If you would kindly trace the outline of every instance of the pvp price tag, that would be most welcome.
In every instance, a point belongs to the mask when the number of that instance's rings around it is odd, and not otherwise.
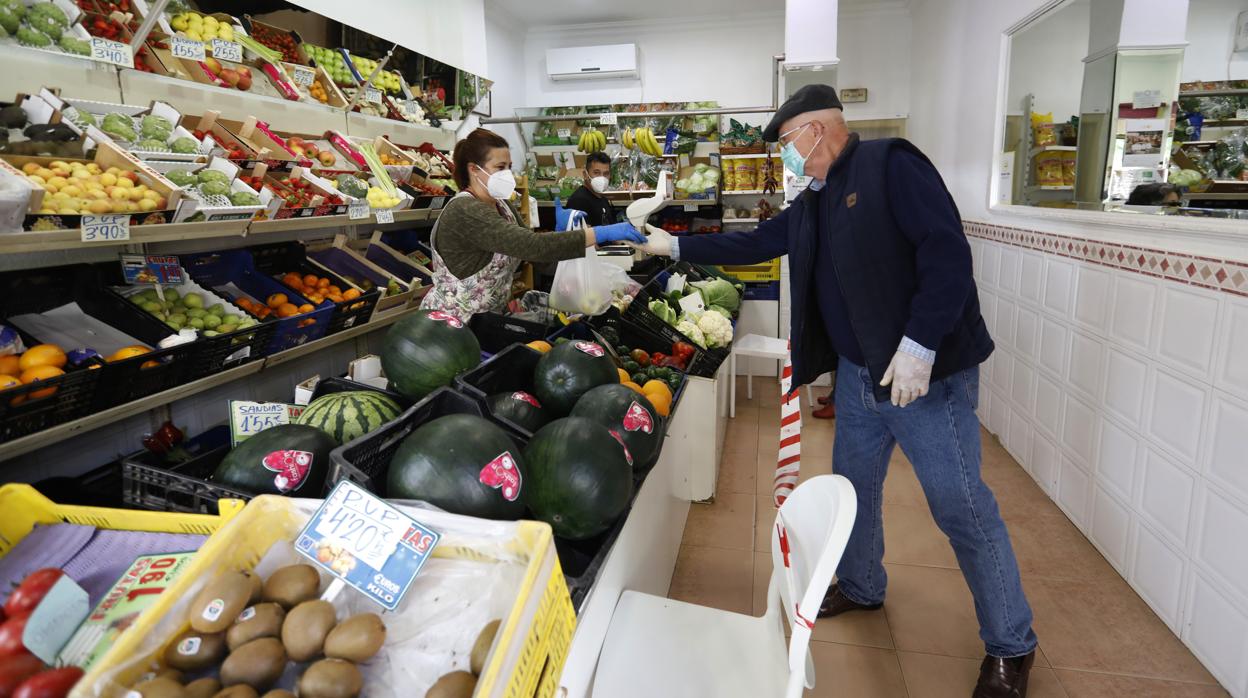
[[[266,403],[246,401],[229,401],[230,411],[231,439],[233,446],[237,446],[251,436],[271,427],[290,423],[303,411],[303,407],[281,403]],[[266,462],[265,467],[270,467]]]
[[[105,214],[101,215],[85,214],[82,217],[81,242],[113,242],[130,240],[130,216],[126,214]]]
[[[349,481],[342,481],[334,489],[296,538],[295,544],[297,551],[388,610],[395,610],[440,539],[439,533],[415,521],[389,504]]]
[[[378,90],[374,88],[365,86],[365,101],[377,104],[382,104],[382,93]]]
[[[379,224],[386,224],[394,222],[394,213],[392,209],[378,209],[374,211],[376,218],[376,222]]]
[[[305,87],[309,87],[315,82],[315,72],[311,69],[300,67],[293,68],[291,77],[295,84]]]
[[[598,123],[601,125],[617,125],[617,114],[613,113],[604,113],[599,115],[599,119]]]
[[[128,44],[97,37],[91,37],[91,56],[92,60],[108,63],[127,68],[134,68],[132,49]]]
[[[699,208],[697,204],[684,204],[682,209],[686,212],[697,212]]]
[[[170,50],[173,56],[177,58],[187,59],[201,62],[205,60],[206,54],[203,42],[177,35],[173,35],[170,39]]]
[[[370,215],[370,207],[367,201],[352,202],[348,207],[348,215],[350,220],[356,220],[367,219]]]
[[[235,62],[242,62],[242,50],[241,45],[235,42],[219,39],[212,39],[212,49],[214,57],[220,60]]]
[[[121,258],[121,264],[124,277],[128,284],[157,284],[176,286],[184,282],[183,271],[176,256],[142,255],[135,255],[123,254]]]

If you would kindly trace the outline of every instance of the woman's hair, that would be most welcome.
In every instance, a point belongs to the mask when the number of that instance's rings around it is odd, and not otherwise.
[[[470,184],[469,165],[474,164],[481,165],[487,158],[491,150],[495,148],[506,148],[510,146],[504,138],[489,130],[482,128],[477,128],[456,144],[453,151],[452,158],[454,166],[454,181],[461,191],[467,190]]]
[[[1152,206],[1161,205],[1169,194],[1178,192],[1178,188],[1168,183],[1149,183],[1136,186],[1131,193],[1126,203],[1130,205],[1139,205]]]

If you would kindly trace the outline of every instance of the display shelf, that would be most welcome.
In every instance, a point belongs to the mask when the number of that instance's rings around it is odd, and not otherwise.
[[[35,94],[39,85],[73,87],[71,97],[113,103],[121,103],[121,91],[118,78],[118,72],[113,66],[77,57],[45,51],[33,50],[10,44],[0,49],[5,61],[5,68],[0,73],[0,93],[7,100],[18,94]],[[124,72],[141,72],[132,70]]]
[[[453,150],[456,140],[456,131],[449,128],[437,128],[352,112],[347,114],[347,133],[352,136],[372,139],[378,136],[386,136],[392,143],[416,146],[428,141],[439,150],[448,151]]]
[[[782,189],[779,189],[771,194],[766,194],[762,189],[753,189],[751,190],[725,190],[721,192],[724,196],[733,195],[756,195],[779,196],[783,195]]]
[[[760,154],[720,154],[720,160],[741,159],[762,159],[772,157],[779,157],[779,153],[764,153]]]
[[[665,206],[682,206],[686,205],[709,206],[713,206],[718,205],[718,199],[695,199],[679,200],[673,199],[665,202]],[[538,202],[538,208],[546,208],[554,206],[554,202],[542,200]],[[641,192],[648,194],[653,194],[653,192]]]
[[[1078,150],[1077,146],[1069,146],[1050,145],[1046,146],[1041,146],[1033,148],[1029,151],[1029,156],[1034,158],[1037,155],[1044,152],[1075,152]]]
[[[98,242],[82,242],[80,228],[44,231],[26,231],[0,234],[0,254],[28,252],[38,252],[125,246],[143,243],[176,241],[243,236],[248,233],[249,221],[225,221],[219,222],[176,223],[155,225],[135,226],[130,229],[129,240]]]
[[[1074,187],[1070,185],[1033,185],[1025,188],[1025,191],[1030,192],[1046,192],[1050,191],[1054,192],[1061,191],[1073,191]]]
[[[1223,119],[1219,120],[1207,120],[1202,123],[1205,128],[1235,127],[1248,126],[1248,119]]]
[[[731,224],[754,223],[760,223],[759,219],[755,217],[748,218],[722,218],[722,224]]]
[[[88,416],[0,444],[0,462],[62,441],[74,435],[111,424],[245,377],[257,374],[268,368],[279,366],[289,361],[388,326],[418,309],[411,308],[272,355],[138,400],[113,407]]]

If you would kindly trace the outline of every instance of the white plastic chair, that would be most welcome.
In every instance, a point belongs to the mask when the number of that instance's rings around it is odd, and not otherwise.
[[[814,621],[848,540],[857,510],[853,486],[841,475],[820,475],[800,484],[780,507],[772,531],[773,571],[769,582],[767,611],[758,618],[625,590],[617,604],[598,663],[592,694],[593,698],[800,698],[804,687],[813,689],[815,676],[808,648]],[[792,633],[786,650],[784,628],[780,622],[782,607]]]
[[[729,390],[730,404],[730,416],[735,418],[737,362],[737,356],[753,357],[778,360],[782,365],[788,354],[788,341],[784,339],[756,334],[748,334],[734,339],[728,359],[732,379]],[[752,374],[747,373],[747,398],[752,400]],[[815,403],[810,385],[806,385],[805,390],[809,404],[813,408]]]

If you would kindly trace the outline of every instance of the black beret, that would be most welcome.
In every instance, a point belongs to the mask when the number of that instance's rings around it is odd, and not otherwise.
[[[779,140],[781,125],[796,116],[804,113],[832,108],[844,109],[834,87],[822,84],[812,84],[801,87],[782,104],[764,130],[763,135],[764,141],[775,142]]]

